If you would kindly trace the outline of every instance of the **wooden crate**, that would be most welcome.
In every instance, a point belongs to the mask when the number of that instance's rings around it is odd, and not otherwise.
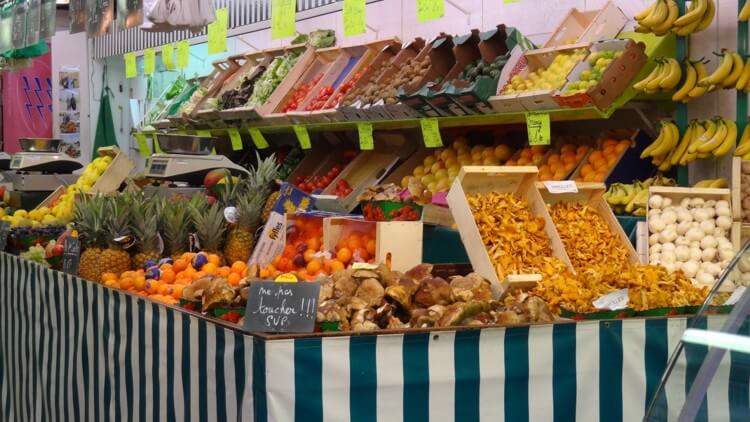
[[[602,9],[582,12],[575,8],[570,9],[566,16],[554,31],[543,47],[555,47],[567,44],[582,42],[593,42],[616,37],[625,26],[629,19],[612,1],[608,1]]]
[[[101,193],[106,194],[116,192],[127,178],[135,167],[135,163],[123,152],[116,146],[98,148],[98,152],[99,156],[108,156],[112,157],[112,161],[108,167],[91,188],[88,193],[92,194]]]
[[[52,208],[57,201],[66,191],[66,186],[62,185],[58,187],[49,195],[41,202],[34,209],[39,209],[43,207]]]
[[[207,92],[197,103],[195,107],[189,115],[190,119],[196,119],[199,111],[203,110],[206,102],[209,98],[213,98],[220,89],[225,81],[240,68],[239,64],[236,62],[228,59],[226,60],[217,61],[213,63],[213,69],[214,69],[204,82],[207,82]]]
[[[743,217],[742,202],[742,188],[741,184],[742,178],[742,157],[733,157],[732,160],[731,176],[730,185],[732,201],[731,203],[733,216],[733,220],[742,222]]]
[[[543,218],[545,222],[545,230],[550,242],[553,254],[574,271],[555,227],[550,217],[543,199],[536,187],[537,168],[532,166],[511,167],[507,166],[465,166],[454,181],[447,197],[449,205],[471,263],[477,273],[491,281],[494,295],[498,298],[507,288],[507,282],[499,279],[495,268],[488,254],[467,200],[467,194],[484,194],[492,192],[513,193],[527,201],[533,214]]]
[[[597,147],[590,149],[576,169],[568,178],[572,180],[575,180],[581,176],[581,170],[588,162],[591,155],[594,151],[601,151],[603,141],[606,139],[617,139],[618,141],[627,140],[631,141],[630,147],[622,151],[618,156],[614,163],[609,168],[603,181],[601,182],[606,182],[622,159],[629,151],[635,151],[636,143],[636,139],[641,130],[637,129],[614,129],[602,133],[597,142]]]
[[[259,65],[267,63],[267,56],[262,50],[258,52],[229,56],[227,60],[234,62],[239,68],[228,77],[226,79],[211,98],[220,99],[224,93],[230,90],[235,89],[241,84],[245,76],[252,78],[262,69]],[[204,101],[203,108],[196,113],[196,117],[200,120],[216,120],[221,118],[220,110],[206,108],[206,104]]]
[[[578,203],[589,206],[599,214],[606,223],[612,233],[613,233],[619,238],[622,245],[627,249],[628,253],[629,262],[633,264],[642,263],[639,256],[617,219],[609,205],[603,197],[603,194],[607,191],[607,187],[602,183],[581,183],[577,184],[578,192],[572,193],[551,193],[547,188],[547,184],[538,181],[537,186],[546,204],[550,206],[561,202],[570,203]]]
[[[323,243],[325,251],[335,251],[335,246],[342,237],[354,233],[369,233],[374,225],[375,229],[375,241],[376,245],[374,260],[374,264],[389,263],[392,270],[405,272],[422,263],[423,231],[423,225],[421,221],[398,222],[371,222],[358,219],[343,217],[331,217],[324,220]]]
[[[255,111],[264,118],[272,113],[281,106],[282,107],[285,99],[296,86],[297,81],[303,76],[313,64],[316,58],[315,51],[312,47],[306,46],[297,60],[286,76],[277,87],[265,103]],[[297,46],[293,48],[299,49],[303,47]]]

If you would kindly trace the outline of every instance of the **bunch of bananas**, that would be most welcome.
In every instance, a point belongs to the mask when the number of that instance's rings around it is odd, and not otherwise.
[[[661,121],[659,134],[655,140],[647,147],[643,150],[640,157],[644,159],[648,157],[652,157],[652,163],[659,168],[660,171],[665,171],[672,167],[671,160],[674,150],[680,140],[680,135],[678,127],[672,121]]]
[[[709,92],[717,88],[742,90],[750,93],[750,58],[746,63],[738,53],[723,49],[721,53],[723,57],[721,62],[714,72],[707,76],[698,79],[697,85],[701,87],[707,88]]]
[[[647,93],[652,94],[662,91],[667,92],[673,90],[678,84],[682,77],[682,69],[678,61],[673,58],[656,58],[655,61],[657,64],[650,74],[632,86],[635,90]]]
[[[716,179],[708,179],[702,180],[694,184],[694,188],[728,188],[728,181],[723,178],[718,178]]]
[[[660,171],[668,171],[673,165],[685,165],[697,159],[722,156],[729,153],[737,140],[737,126],[732,120],[718,117],[708,120],[692,120],[681,138],[677,126],[672,122],[662,121],[659,134],[655,141],[643,150],[641,159],[652,157],[652,163],[657,166]]]
[[[748,21],[750,18],[750,2],[746,1],[743,7],[739,12],[738,21]]]
[[[737,146],[734,153],[735,156],[742,157],[742,160],[745,161],[750,160],[750,125],[746,125],[740,138],[739,144]]]
[[[685,61],[686,73],[685,80],[681,88],[675,92],[672,98],[673,102],[681,102],[686,103],[703,95],[707,92],[708,88],[703,86],[698,85],[698,81],[708,77],[708,72],[704,61],[693,61],[686,58]]]
[[[651,186],[676,186],[676,180],[657,175],[643,181],[635,181],[631,184],[613,183],[608,190],[603,196],[613,210],[617,214],[631,214],[637,216],[646,216],[646,205],[648,197],[648,188]]]
[[[675,0],[657,0],[648,7],[634,16],[638,24],[635,28],[636,32],[649,33],[653,33],[660,36],[665,35],[670,32],[680,36],[685,36],[708,29],[713,20],[716,12],[716,8],[714,0],[693,0],[683,16],[679,16],[678,6]]]

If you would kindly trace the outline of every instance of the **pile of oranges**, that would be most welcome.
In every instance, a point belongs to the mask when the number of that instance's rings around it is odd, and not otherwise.
[[[628,149],[632,144],[632,140],[626,140],[607,139],[602,142],[601,147],[591,152],[583,166],[581,168],[579,174],[575,179],[576,182],[604,182],[624,151]]]
[[[196,253],[186,253],[171,263],[163,263],[158,266],[158,272],[151,268],[147,270],[141,269],[134,271],[127,271],[121,274],[107,273],[102,274],[103,284],[108,287],[120,289],[149,298],[153,300],[169,304],[177,304],[182,297],[182,290],[194,281],[209,275],[225,277],[232,286],[238,286],[240,282],[247,274],[248,269],[245,262],[238,261],[229,266],[220,266],[221,258],[214,254],[206,254],[207,262],[201,266],[199,270],[193,267],[192,263]]]
[[[584,145],[564,144],[558,152],[553,152],[546,157],[543,164],[539,166],[539,172],[538,176],[540,181],[546,181],[555,180],[553,181],[563,180],[574,170],[577,165],[584,157],[591,147]]]
[[[508,160],[504,165],[512,166],[541,165],[547,152],[548,148],[547,146],[532,146],[521,149],[517,155],[517,159]]]

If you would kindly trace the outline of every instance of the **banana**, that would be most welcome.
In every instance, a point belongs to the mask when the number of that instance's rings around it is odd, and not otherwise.
[[[637,13],[634,17],[635,20],[640,22],[650,15],[654,10],[657,3],[658,2],[655,2],[651,4],[651,5]]]
[[[728,186],[728,182],[726,179],[722,178],[718,178],[718,179],[713,180],[711,184],[707,187],[712,188],[727,188]]]
[[[692,23],[696,21],[700,21],[706,11],[708,6],[706,0],[693,0],[693,3],[695,3],[695,7],[676,20],[674,23],[675,26],[685,26]]]
[[[697,146],[697,153],[710,153],[721,145],[728,134],[729,130],[725,123],[724,119],[718,119],[717,128],[716,132],[713,137]]]
[[[665,124],[665,129],[668,133],[663,142],[651,152],[652,156],[664,156],[668,153],[673,150],[680,138],[679,130],[675,124],[671,122]]]
[[[633,88],[638,91],[645,91],[646,85],[656,78],[661,72],[662,68],[662,63],[658,60],[657,63],[653,70],[643,79],[634,85]]]
[[[733,62],[732,69],[731,73],[721,82],[722,87],[726,89],[733,88],[735,87],[743,72],[744,68],[744,62],[742,58],[739,54],[735,52],[730,52]]]
[[[714,181],[714,179],[705,179],[698,182],[693,185],[694,188],[708,188]]]
[[[661,36],[666,35],[672,28],[674,23],[679,16],[679,12],[677,3],[673,0],[666,0],[668,8],[668,14],[664,21],[660,24],[651,28],[654,34]]]
[[[750,19],[750,2],[746,1],[742,9],[740,10],[738,18],[739,21],[746,21]]]
[[[735,156],[742,156],[750,152],[750,125],[746,125],[741,136],[739,143],[734,153]]]
[[[689,145],[693,138],[693,135],[695,124],[694,122],[691,122],[676,149],[674,150],[670,160],[672,166],[679,164],[680,160],[686,152]]]
[[[735,145],[737,140],[737,127],[735,122],[730,119],[726,119],[722,118],[723,123],[727,129],[727,133],[721,144],[718,147],[711,151],[714,156],[717,157],[723,156],[730,152]]]
[[[673,151],[667,155],[657,168],[660,172],[665,172],[670,170],[672,166],[671,162],[672,158],[674,155],[674,151]]]
[[[695,99],[700,97],[706,93],[707,89],[706,87],[702,87],[697,83],[688,93],[688,97],[691,99]],[[697,75],[697,80],[699,81],[704,78],[708,77],[708,72],[704,62],[698,62],[694,64]]]
[[[700,32],[706,29],[710,26],[714,19],[716,11],[716,6],[714,0],[707,0],[707,8],[698,26],[694,32]]]
[[[698,81],[699,86],[709,87],[707,86],[712,85],[720,84],[723,80],[729,76],[732,71],[733,64],[734,60],[730,52],[725,49],[722,50],[723,57],[722,61],[714,72],[710,75]]]
[[[661,23],[667,18],[668,14],[668,6],[665,0],[658,0],[654,8],[648,16],[640,21],[640,24],[647,27],[652,28],[659,25]]]
[[[685,26],[673,26],[672,31],[675,35],[682,36],[688,36],[693,33],[696,32],[701,22],[700,20],[697,20]]]
[[[650,153],[659,146],[664,140],[667,135],[667,131],[665,127],[666,122],[662,121],[660,130],[658,135],[656,139],[648,146],[643,150],[640,156],[641,159],[644,159],[653,155]]]
[[[661,67],[659,74],[653,79],[648,82],[645,87],[646,92],[652,91],[655,92],[660,89],[661,81],[665,79],[670,73],[671,69],[671,64],[668,59]]]
[[[706,120],[703,124],[705,131],[702,135],[693,142],[689,148],[689,152],[692,154],[696,154],[699,152],[698,149],[699,146],[711,140],[714,136],[718,129],[718,126],[714,120]]]
[[[628,184],[622,186],[625,191],[625,196],[621,199],[620,204],[622,205],[626,205],[631,202],[636,195],[637,192],[632,184]]]
[[[667,71],[663,78],[660,79],[658,86],[662,89],[668,91],[674,89],[677,85],[681,79],[682,75],[682,71],[681,67],[679,63],[676,59],[672,58],[667,58]]]
[[[697,158],[697,153],[691,153],[689,150],[691,145],[697,145],[697,140],[701,138],[706,131],[703,125],[703,122],[696,122],[693,128],[692,138],[688,146],[688,150],[684,153],[680,160],[680,165],[686,165],[693,161]]]
[[[677,102],[681,101],[688,98],[688,93],[696,86],[697,80],[697,72],[695,68],[689,59],[685,59],[686,72],[686,76],[685,81],[683,85],[679,90],[674,93],[672,97],[672,101]]]
[[[747,161],[750,160],[750,153],[746,153],[748,154],[743,155],[742,158],[743,161]]]
[[[744,65],[743,71],[735,86],[736,90],[744,90],[747,86],[748,81],[750,81],[750,58],[748,58]]]

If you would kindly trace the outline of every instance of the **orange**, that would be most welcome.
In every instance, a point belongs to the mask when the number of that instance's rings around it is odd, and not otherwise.
[[[357,234],[351,234],[348,239],[347,244],[348,248],[352,250],[353,250],[362,246],[361,236]]]
[[[349,263],[352,257],[352,253],[350,249],[346,248],[342,248],[337,252],[336,256],[338,260],[345,264]]]
[[[561,169],[556,172],[555,172],[554,176],[553,176],[555,180],[560,180],[564,179],[567,174],[567,172],[565,169]]]
[[[561,156],[562,160],[562,162],[566,164],[569,163],[575,163],[576,161],[576,157],[574,152],[566,152]]]
[[[591,164],[585,164],[581,169],[580,173],[584,178],[589,175],[594,173],[595,171]]]
[[[306,269],[310,274],[312,274],[316,273],[322,269],[322,264],[320,260],[318,259],[313,259],[307,264]]]
[[[374,255],[376,250],[376,241],[372,239],[369,239],[366,245],[366,250],[370,255]]]
[[[531,150],[534,155],[539,154],[543,154],[546,152],[547,148],[546,146],[540,145],[534,145],[536,146],[531,146]]]
[[[226,278],[230,273],[231,275],[231,268],[227,266],[223,266],[218,269],[218,275]]]
[[[521,166],[531,164],[531,161],[532,163],[530,156],[529,158],[525,157],[522,157],[517,160],[517,165]]]
[[[184,252],[180,258],[189,262],[192,260],[194,254],[190,252]]]
[[[183,276],[187,277],[188,278],[192,278],[196,271],[192,266],[188,266],[183,272]]]
[[[238,274],[236,273],[231,273],[227,278],[227,280],[231,286],[237,286],[239,283],[242,277]]]
[[[176,259],[178,260],[174,261],[173,267],[174,271],[178,273],[184,270],[188,267],[188,261],[183,259]]]
[[[175,284],[172,288],[172,296],[173,298],[178,300],[182,298],[182,292],[184,288],[184,286],[179,284]]]
[[[217,268],[220,263],[220,258],[218,255],[214,254],[209,254],[208,257],[208,262],[213,264],[217,266]]]
[[[593,181],[599,182],[603,182],[606,180],[608,171],[605,168],[605,170],[597,172],[595,175],[595,180]]]
[[[623,141],[622,143],[618,144],[615,148],[615,150],[618,152],[616,153],[621,153],[626,150],[630,147],[630,142],[628,141]]]
[[[169,284],[173,283],[176,277],[174,271],[170,269],[166,269],[161,271],[160,281]]]
[[[544,158],[544,154],[542,153],[535,153],[532,157],[532,162],[535,164],[537,164],[541,162]]]
[[[575,167],[575,163],[566,163],[564,166],[565,171],[570,172],[568,171],[572,171]]]
[[[269,265],[267,268],[267,270],[271,276],[272,275],[274,274],[278,271],[274,265]]]
[[[146,283],[146,279],[143,277],[138,277],[134,279],[133,280],[132,287],[136,289],[138,291],[143,291],[145,288]]]
[[[508,166],[513,166],[517,165],[517,164],[516,160],[509,160],[504,164]]]
[[[592,172],[592,173],[587,174],[583,179],[584,182],[595,182],[597,177],[597,174]]]
[[[232,264],[231,269],[232,272],[240,274],[246,269],[246,265],[245,263],[241,261],[237,261]],[[279,260],[280,261],[281,257],[276,257],[279,259],[274,259],[273,264],[274,265],[278,265]]]
[[[590,154],[589,159],[590,162],[596,161],[604,157],[602,151],[597,150],[595,151],[594,151]]]
[[[207,274],[207,273],[203,271],[198,271],[200,272],[196,272],[193,276],[194,281],[195,280],[205,277]]]
[[[296,252],[294,246],[289,244],[285,246],[282,256],[286,258],[292,258],[294,257]]]
[[[212,275],[217,273],[218,269],[217,265],[215,263],[209,262],[204,265],[201,270],[207,274],[211,274]]]
[[[259,271],[259,276],[261,279],[265,279],[269,278],[269,275],[270,273],[267,268],[264,268]],[[231,272],[230,274],[232,274]]]
[[[103,282],[110,281],[114,281],[118,278],[116,274],[109,272],[104,272],[106,273],[102,273],[101,278]]]
[[[602,158],[598,158],[595,160],[590,160],[590,161],[592,165],[596,170],[600,170],[607,167],[608,165],[607,159],[604,157],[600,157]]]
[[[177,278],[175,281],[174,285],[176,286],[177,285],[184,286],[190,284],[192,280],[184,278]]]
[[[291,261],[287,258],[282,258],[276,267],[281,271],[288,271],[294,267],[291,265]]]
[[[531,157],[533,154],[532,150],[529,148],[525,148],[521,150],[520,155],[521,158],[531,158]]]
[[[317,252],[316,251],[312,249],[308,249],[304,252],[303,257],[305,261],[305,262],[309,262],[313,259],[313,255]]]
[[[126,290],[131,288],[132,287],[134,283],[134,279],[129,277],[125,277],[127,278],[120,279],[119,282],[121,288]]]
[[[561,156],[555,152],[548,157],[547,162],[550,164],[560,163],[561,161]]]
[[[608,165],[607,167],[611,167],[618,161],[619,157],[617,156],[610,156],[612,157],[608,157],[607,161]]]
[[[538,170],[540,174],[543,173],[554,172],[549,164],[545,164],[541,166],[540,166]]]
[[[317,251],[320,249],[321,243],[317,236],[309,239],[308,238],[305,242],[307,246],[310,250]]]
[[[355,257],[359,257],[360,262],[361,261],[368,261],[370,258],[370,254],[363,248],[359,248],[355,250],[354,255]]]
[[[171,294],[172,290],[170,285],[166,284],[161,284],[159,287],[159,291],[158,289],[159,294],[163,295],[167,294]]]
[[[159,269],[163,271],[164,270],[172,270],[173,268],[172,264],[165,263],[160,266]]]
[[[333,259],[335,260],[332,260],[330,265],[331,267],[331,272],[334,273],[338,271],[346,269],[345,268],[345,264],[343,263],[339,260],[337,259]]]
[[[155,280],[150,280],[146,282],[146,287],[145,289],[146,293],[151,294],[157,294],[161,285],[162,284]]]
[[[561,151],[563,154],[568,153],[575,153],[576,149],[576,146],[573,144],[566,144],[561,147]]]
[[[588,153],[589,147],[586,145],[581,145],[577,147],[576,151],[576,155],[581,154],[585,154],[587,151]]]

